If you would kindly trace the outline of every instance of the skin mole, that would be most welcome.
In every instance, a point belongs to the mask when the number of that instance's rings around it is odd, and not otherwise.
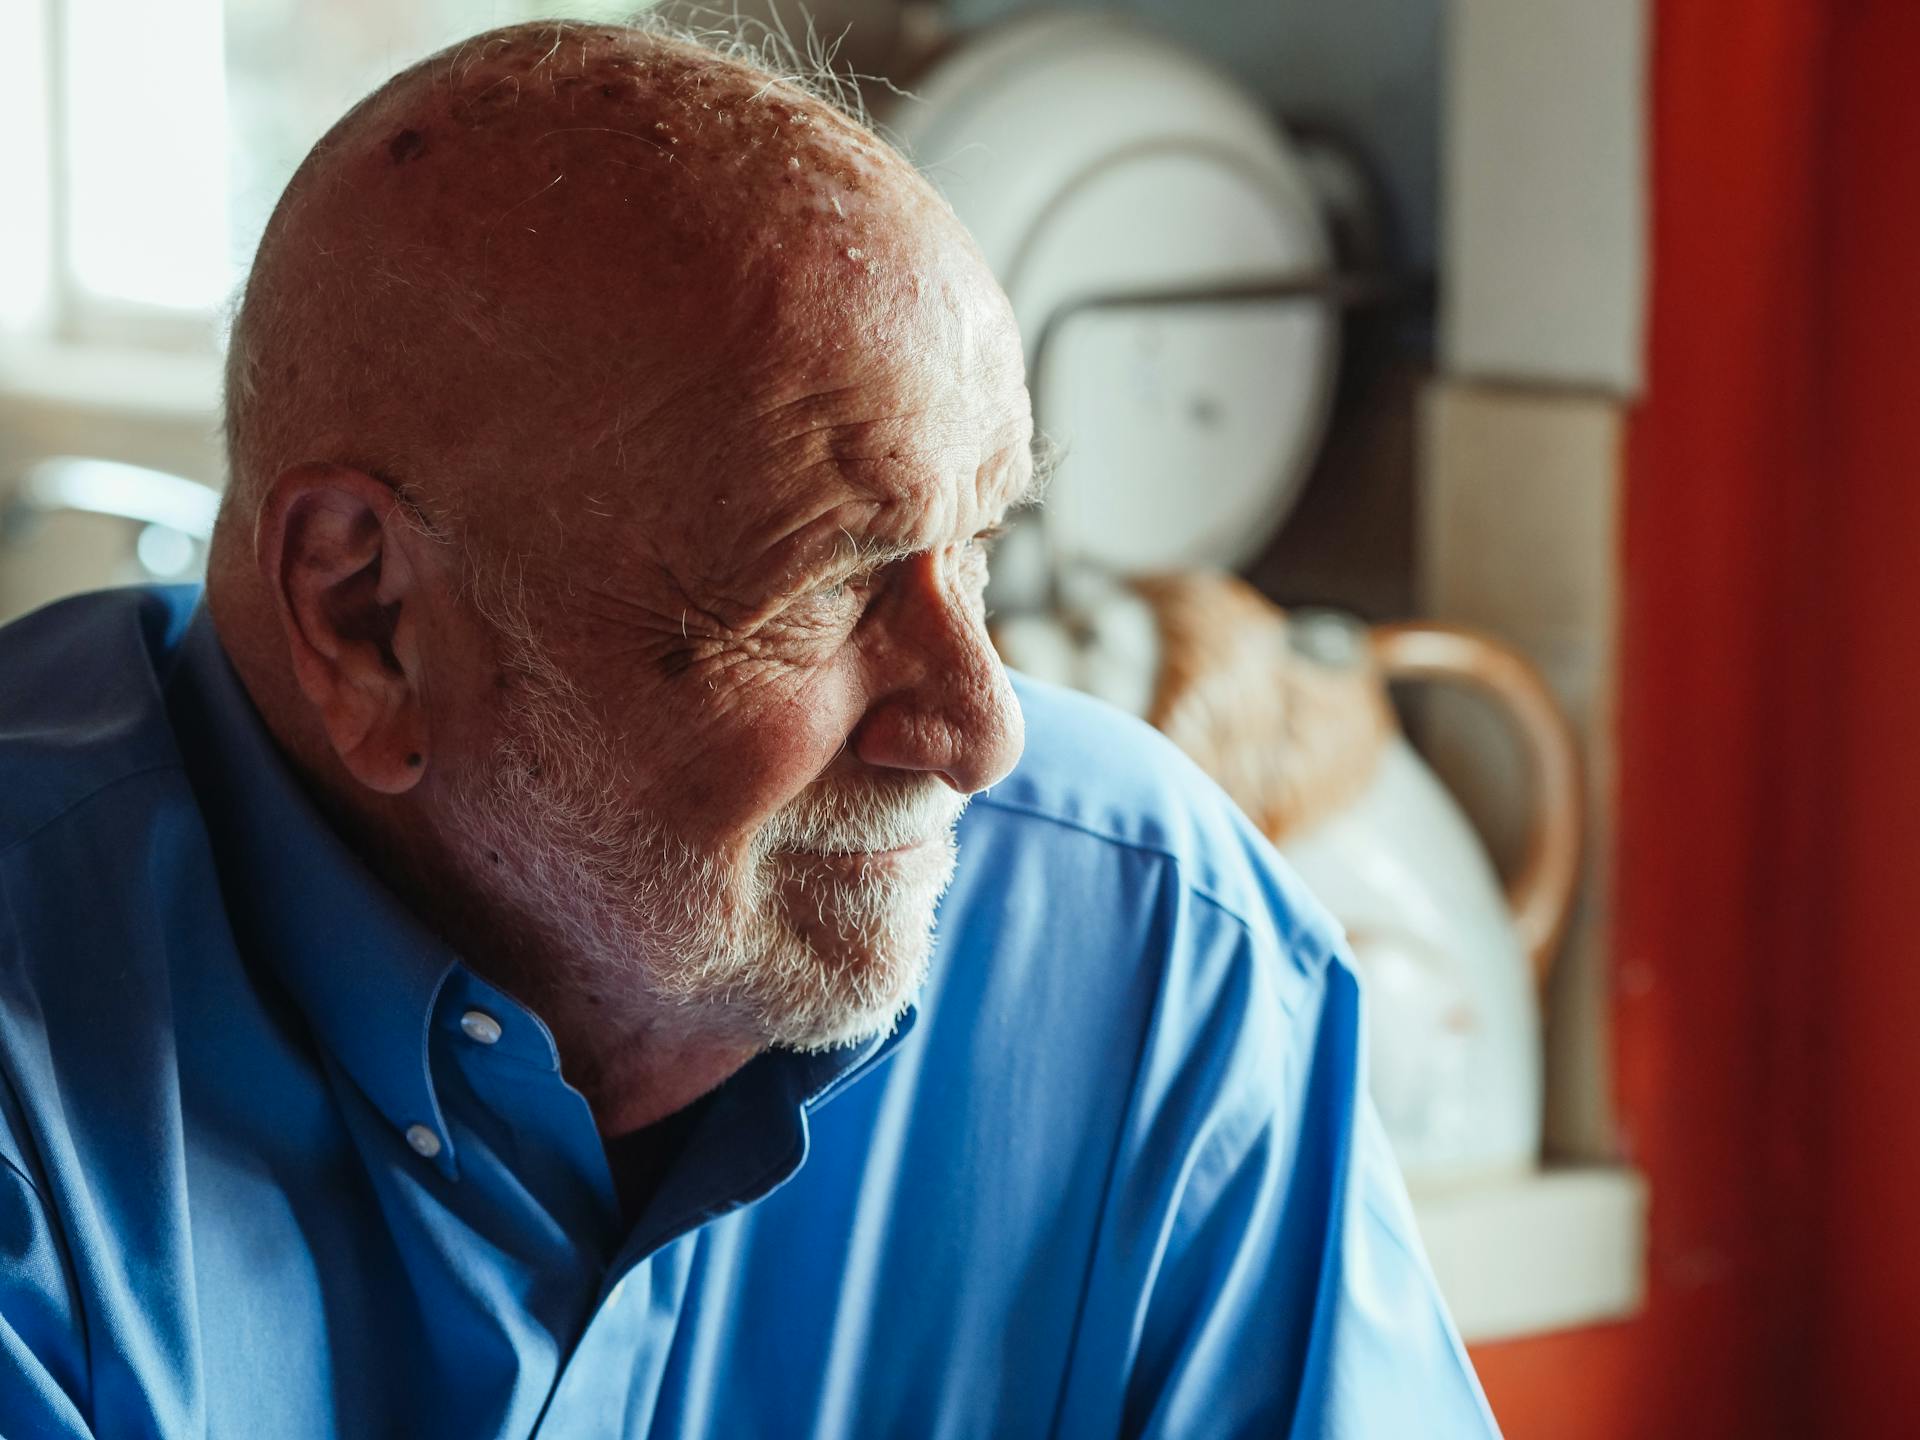
[[[424,151],[426,144],[425,137],[416,129],[407,128],[400,131],[391,138],[387,148],[393,164],[399,165],[418,158]]]

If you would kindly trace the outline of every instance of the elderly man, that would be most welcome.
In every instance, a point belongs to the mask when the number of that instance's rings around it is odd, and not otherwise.
[[[1150,732],[1085,700],[1008,682],[983,629],[986,545],[1035,486],[1021,348],[1005,301],[942,201],[859,123],[751,64],[631,30],[552,23],[485,35],[403,73],[336,125],[293,179],[266,233],[233,336],[228,399],[232,475],[205,594],[124,591],[57,604],[0,634],[0,1343],[0,1431],[9,1436],[1433,1436],[1489,1433],[1492,1424],[1419,1252],[1400,1185],[1359,1083],[1357,992],[1330,925],[1218,792]]]

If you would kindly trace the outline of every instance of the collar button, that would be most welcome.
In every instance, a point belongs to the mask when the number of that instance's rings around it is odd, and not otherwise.
[[[491,1046],[500,1040],[503,1032],[501,1026],[493,1017],[478,1009],[470,1009],[460,1017],[460,1027],[468,1038],[478,1044]]]
[[[408,1127],[405,1133],[406,1142],[420,1156],[431,1159],[439,1154],[443,1144],[435,1131],[425,1125],[415,1124]]]

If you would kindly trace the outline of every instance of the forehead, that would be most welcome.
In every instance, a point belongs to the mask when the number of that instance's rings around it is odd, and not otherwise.
[[[808,541],[831,543],[837,535],[896,545],[932,544],[988,523],[1018,498],[1030,475],[1031,422],[1019,340],[1003,298],[974,256],[893,254],[885,262],[911,268],[895,283],[879,285],[863,274],[833,305],[811,302],[766,333],[734,374],[720,377],[694,409],[711,417],[708,429],[692,441],[682,480],[659,495],[684,561],[719,582],[741,567],[756,568],[774,584],[809,561]]]

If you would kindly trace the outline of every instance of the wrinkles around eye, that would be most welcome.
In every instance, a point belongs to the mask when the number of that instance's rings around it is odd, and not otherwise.
[[[792,595],[781,617],[799,627],[813,632],[852,627],[907,562],[899,561],[876,568],[858,569],[830,578]],[[951,563],[955,577],[975,601],[983,595],[988,577],[990,552],[1005,528],[997,525],[954,545]]]

